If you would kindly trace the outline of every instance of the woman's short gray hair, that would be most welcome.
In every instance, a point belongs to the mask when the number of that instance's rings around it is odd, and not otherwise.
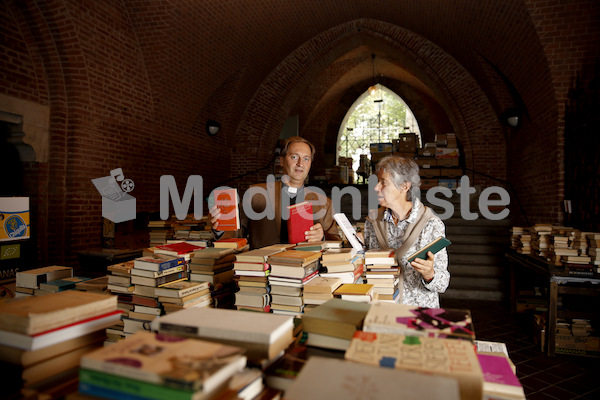
[[[412,159],[393,155],[391,156],[386,156],[377,163],[376,168],[376,173],[383,172],[387,172],[391,177],[393,183],[399,190],[401,185],[407,182],[411,182],[411,187],[407,194],[407,201],[412,201],[414,198],[419,196],[421,180],[419,174],[419,168],[416,162]]]

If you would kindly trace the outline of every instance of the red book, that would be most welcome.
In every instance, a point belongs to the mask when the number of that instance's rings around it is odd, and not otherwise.
[[[312,203],[308,202],[302,202],[297,204],[289,206],[288,207],[290,214],[287,222],[288,234],[288,242],[296,244],[305,241],[305,232],[309,230],[314,225],[313,216]]]
[[[186,242],[179,242],[177,243],[168,244],[156,246],[154,252],[156,253],[171,255],[177,256],[180,255],[194,252],[195,250],[199,250],[203,248],[203,247],[190,244]]]
[[[215,205],[220,211],[221,215],[218,221],[218,225],[217,229],[221,231],[232,231],[239,230],[240,228],[239,210],[238,201],[237,189],[214,189],[214,199]]]

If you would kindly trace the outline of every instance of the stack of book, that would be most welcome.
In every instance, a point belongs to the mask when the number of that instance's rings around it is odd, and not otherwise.
[[[79,282],[75,284],[77,290],[85,291],[100,292],[106,292],[108,289],[108,276],[104,275],[99,277]]]
[[[593,276],[595,271],[592,262],[592,257],[588,253],[588,242],[586,236],[589,233],[578,230],[572,230],[570,237],[570,246],[580,254],[576,255],[565,255],[560,258],[566,272],[570,275],[581,276]]]
[[[552,226],[549,224],[537,224],[532,227],[528,230],[531,232],[531,254],[539,256],[545,258],[549,259],[551,255],[551,250],[550,250],[552,242],[551,237],[552,239]]]
[[[303,292],[304,285],[312,279],[317,276],[321,252],[313,252],[297,250],[288,250],[269,256],[267,260],[271,270],[268,280],[271,287],[271,309],[273,313],[280,314],[293,315],[297,316],[302,314],[304,309]],[[286,286],[294,288],[286,291],[289,293],[284,294],[280,288],[275,288],[278,286]]]
[[[385,301],[398,303],[400,295],[398,287],[399,283],[399,267],[395,259],[393,250],[388,250],[378,251],[370,250],[365,252],[365,264],[364,283],[373,284],[374,288],[374,292],[378,294],[378,301]]]
[[[235,295],[235,305],[238,310],[249,310],[266,312],[270,312],[270,286],[268,282],[268,278],[270,271],[270,266],[267,261],[268,257],[284,250],[279,247],[268,246],[237,254],[234,267],[235,280],[237,284],[238,290]]]
[[[161,254],[175,256],[184,258],[188,264],[195,251],[200,250],[204,247],[196,245],[183,241],[178,241],[180,242],[170,243],[153,247],[151,251],[155,254]]]
[[[131,282],[131,270],[133,267],[133,260],[107,266],[107,288],[111,293],[120,294],[129,294],[133,292],[134,286]]]
[[[44,282],[46,283],[40,283],[39,288],[34,290],[34,295],[38,296],[70,290],[76,289],[76,284],[87,281],[91,278],[74,276],[70,277]]]
[[[171,221],[156,220],[152,220],[148,222],[149,234],[149,240],[150,246],[156,246],[166,244],[168,240],[173,238],[174,232],[173,227]]]
[[[594,233],[587,233],[586,236],[588,244],[588,254],[591,258],[591,263],[596,273],[600,273],[600,251],[597,250],[600,246],[600,233]]]
[[[225,303],[225,297],[230,296],[229,302],[231,304],[234,291],[233,276],[233,263],[235,259],[236,250],[232,248],[210,247],[196,251],[190,261],[190,281],[197,282],[208,282],[213,293],[217,297],[216,293],[220,288],[223,294],[216,300],[221,303]]]
[[[241,347],[245,348],[248,361],[256,365],[264,365],[265,361],[270,362],[281,356],[286,348],[293,342],[294,321],[292,317],[268,313],[210,308],[189,308],[178,312],[161,316],[152,322],[152,330],[161,333],[187,336]]]
[[[164,285],[155,289],[155,293],[159,304],[161,304],[165,314],[193,307],[197,308],[212,307],[212,298],[208,282],[195,282],[183,280]]]
[[[580,252],[576,249],[573,249],[570,243],[569,236],[570,238],[570,232],[565,230],[554,227],[552,235],[552,243],[550,256],[550,260],[554,265],[561,266],[562,264],[561,258],[564,256],[578,256]]]
[[[355,332],[362,329],[364,320],[371,305],[358,302],[353,302],[340,299],[334,298],[306,312],[302,317],[303,330],[307,335],[307,345],[336,350],[346,350]]]
[[[133,261],[133,267],[130,271],[131,277],[131,282],[134,288],[130,304],[130,310],[127,315],[123,317],[123,337],[147,328],[149,322],[163,313],[163,308],[161,303],[157,299],[155,289],[170,283],[187,280],[187,265],[183,257],[156,253],[151,256],[145,256],[137,258]]]
[[[33,296],[15,301],[4,302],[0,306],[0,362],[11,364],[2,368],[4,376],[3,396],[12,399],[11,392],[18,391],[21,387],[34,389],[38,385],[60,384],[76,377],[80,357],[87,352],[102,346],[105,337],[104,330],[119,320],[121,314],[116,307],[116,297],[105,293],[93,293],[74,290],[70,290],[38,297]]]
[[[73,276],[73,270],[71,267],[59,266],[53,265],[55,266],[50,266],[27,270],[25,271],[19,271],[16,273],[15,282],[16,286],[15,291],[15,297],[24,297],[33,296],[36,289],[39,289],[41,283],[71,277]]]
[[[362,275],[363,271],[361,270],[363,261],[362,255],[354,248],[341,248],[339,249],[328,249],[323,252],[321,262],[322,267],[319,274],[325,277],[337,277],[341,279],[343,283],[354,283],[356,280],[356,274]]]
[[[193,399],[200,398],[213,398],[226,389],[229,380],[238,372],[242,371],[247,364],[242,348],[193,338],[187,338],[147,332],[138,332],[119,343],[90,352],[81,358],[79,378],[79,391],[83,394],[107,398]]]
[[[371,303],[377,299],[373,284],[361,283],[356,284],[343,284],[338,287],[333,293],[334,297],[349,301],[367,303]]]
[[[305,312],[334,298],[333,292],[342,284],[342,279],[338,277],[333,277],[317,276],[309,282],[304,285],[303,296],[305,307]]]
[[[523,252],[519,251],[521,247],[521,235],[528,234],[529,234],[529,228],[516,226],[512,226],[514,227],[511,227],[511,249],[521,253]]]

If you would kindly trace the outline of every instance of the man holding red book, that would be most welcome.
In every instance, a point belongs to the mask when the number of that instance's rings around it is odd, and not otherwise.
[[[242,235],[249,237],[250,247],[254,249],[278,243],[289,243],[288,231],[287,206],[298,204],[304,201],[309,202],[312,207],[314,224],[305,233],[304,240],[310,242],[316,242],[324,240],[341,240],[333,216],[333,209],[331,200],[322,194],[306,188],[304,184],[311,167],[315,152],[314,146],[304,138],[298,137],[291,137],[286,140],[281,156],[284,173],[281,181],[269,182],[252,186],[249,190],[258,191],[251,198],[252,210],[241,210],[241,217]],[[210,210],[212,227],[216,238],[223,238],[237,233],[219,231],[218,220],[220,216],[220,211],[214,207]],[[264,215],[265,211],[270,211],[274,218],[249,218],[254,214]],[[269,196],[259,195],[260,191],[271,194]]]

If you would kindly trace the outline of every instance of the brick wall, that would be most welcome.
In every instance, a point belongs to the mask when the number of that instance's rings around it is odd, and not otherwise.
[[[241,0],[235,2],[83,0],[5,1],[0,4],[0,31],[6,39],[0,43],[0,91],[6,95],[50,106],[49,160],[29,167],[29,187],[39,213],[37,217],[41,263],[76,263],[78,250],[101,246],[101,201],[90,180],[106,175],[119,166],[134,183],[138,212],[151,212],[159,209],[159,177],[173,174],[182,194],[188,175],[202,175],[206,192],[233,177],[255,171],[227,184],[241,188],[264,179],[281,129],[288,114],[300,114],[301,129],[325,156],[317,164],[331,160],[331,143],[335,143],[336,128],[351,104],[351,94],[371,79],[370,52],[382,54],[389,66],[386,85],[400,92],[404,90],[410,102],[422,95],[425,114],[432,113],[431,129],[453,129],[460,138],[468,167],[499,178],[506,178],[513,184],[531,222],[560,222],[564,180],[562,128],[566,95],[577,72],[587,75],[599,53],[598,3],[593,1],[527,0],[499,1],[426,2],[387,0],[379,2],[256,2]],[[502,127],[497,116],[515,101],[490,61],[511,81],[526,105],[529,114],[520,130]],[[223,130],[215,137],[208,137],[203,128],[208,118],[219,120]],[[474,175],[475,183],[489,186],[493,181]],[[514,222],[523,220],[513,206]]]

